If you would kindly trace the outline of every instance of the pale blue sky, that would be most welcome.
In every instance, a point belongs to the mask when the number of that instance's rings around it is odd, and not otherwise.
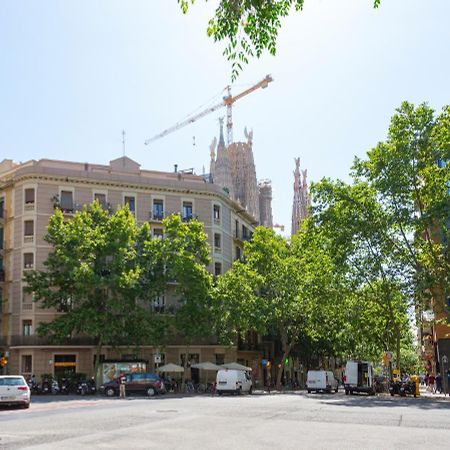
[[[181,168],[194,167],[198,173],[209,166],[209,144],[218,131],[218,118],[226,113],[221,110],[146,147],[144,140],[172,125],[200,107],[209,105],[210,98],[220,101],[222,89],[229,83],[230,66],[222,55],[223,46],[206,37],[207,22],[217,1],[198,1],[186,17],[181,14],[176,0],[9,0],[0,0],[0,159],[11,158],[17,161],[46,158],[105,163],[121,155],[121,129],[127,132],[127,155],[149,169],[172,170],[175,163]],[[404,99],[417,103],[426,101],[437,110],[450,102],[450,0],[383,0],[379,11],[371,8],[372,0],[305,0],[305,10],[286,19],[279,37],[277,57],[266,56],[247,67],[233,89],[234,95],[271,73],[275,80],[266,90],[260,90],[237,102],[233,110],[235,140],[243,140],[244,125],[254,130],[254,154],[258,178],[272,179],[274,220],[290,228],[294,158],[299,156],[309,172],[309,180],[318,180],[324,176],[346,178],[354,155],[361,156],[385,136],[390,117]]]

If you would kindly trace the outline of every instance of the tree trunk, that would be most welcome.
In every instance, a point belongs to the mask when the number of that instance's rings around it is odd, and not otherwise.
[[[99,371],[100,362],[100,358],[102,349],[102,341],[99,337],[98,342],[96,348],[96,355],[94,367],[94,378],[97,390],[102,382]]]
[[[399,369],[400,369],[400,355],[401,337],[401,333],[399,324],[397,324],[396,327],[396,368]]]
[[[182,374],[182,382],[181,391],[184,392],[185,392],[186,382],[186,371],[189,354],[189,345],[187,345],[186,348],[185,359],[184,357],[183,366],[184,370]]]
[[[285,366],[285,362],[286,358],[288,358],[290,352],[291,346],[286,343],[286,342],[282,340],[283,356],[282,360],[281,361],[281,368],[279,368],[277,376],[276,388],[279,390],[281,389],[281,383],[283,371]]]

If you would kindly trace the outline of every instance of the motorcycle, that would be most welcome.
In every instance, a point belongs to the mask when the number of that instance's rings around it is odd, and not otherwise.
[[[415,383],[410,381],[407,381],[402,383],[400,389],[400,393],[399,391],[400,396],[413,395],[415,398],[416,396],[416,385]]]
[[[93,379],[89,380],[80,380],[77,386],[77,394],[84,396],[85,395],[95,395],[96,391],[96,388],[95,383]]]
[[[61,394],[68,395],[70,392],[70,384],[68,379],[64,378],[63,377],[60,381],[59,388],[59,393]]]

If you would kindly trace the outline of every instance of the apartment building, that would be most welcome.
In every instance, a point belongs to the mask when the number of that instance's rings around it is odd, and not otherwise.
[[[162,219],[172,213],[180,213],[184,221],[196,217],[204,224],[211,249],[211,273],[218,275],[229,269],[233,261],[240,258],[244,241],[250,238],[257,221],[228,195],[221,187],[191,173],[177,172],[160,172],[142,169],[138,163],[126,157],[122,157],[103,165],[41,159],[18,164],[8,159],[0,163],[0,354],[8,357],[7,372],[26,375],[48,373],[56,375],[68,370],[92,375],[95,349],[91,338],[74,338],[65,345],[56,346],[47,339],[34,334],[39,322],[51,320],[57,312],[40,308],[24,290],[23,273],[28,270],[44,270],[43,264],[51,248],[44,240],[48,220],[58,206],[69,218],[85,204],[89,204],[95,199],[112,211],[127,203],[139,223],[149,222],[155,238],[163,236]],[[190,360],[195,362],[210,361],[220,363],[239,360],[248,365],[257,364],[260,358],[257,342],[240,350],[236,347],[224,347],[212,339],[190,346]],[[150,344],[131,356],[128,349],[105,349],[104,359],[140,358],[149,361],[149,369],[153,369],[154,355],[160,352]],[[181,362],[185,350],[182,341],[166,347],[162,355],[162,362]],[[155,308],[162,309],[174,300],[169,293],[155,300]]]

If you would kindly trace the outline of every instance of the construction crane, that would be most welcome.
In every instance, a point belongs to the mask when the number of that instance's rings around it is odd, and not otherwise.
[[[180,122],[145,141],[145,145],[148,145],[156,140],[161,138],[189,124],[194,122],[203,117],[223,107],[227,106],[227,143],[230,144],[233,142],[233,134],[232,127],[233,129],[232,116],[232,105],[238,100],[243,97],[260,88],[266,88],[273,79],[269,74],[264,79],[242,92],[235,96],[231,96],[231,86],[227,86],[225,89],[228,95],[224,97],[222,102],[210,107],[195,115],[190,117],[185,120]]]

